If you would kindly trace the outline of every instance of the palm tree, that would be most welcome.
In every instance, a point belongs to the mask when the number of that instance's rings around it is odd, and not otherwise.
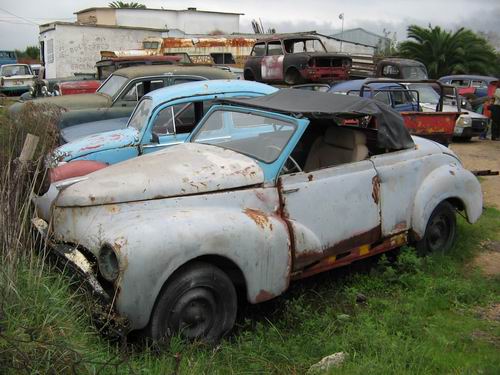
[[[496,56],[493,48],[487,41],[470,30],[461,28],[452,33],[442,29],[438,26],[434,27],[423,28],[416,25],[410,25],[407,30],[409,39],[414,39],[402,42],[399,48],[400,54],[404,57],[411,58],[420,61],[426,65],[430,78],[437,78],[449,74],[490,74],[495,68]]]
[[[111,8],[125,8],[142,9],[146,9],[146,5],[135,2],[132,2],[128,3],[120,1],[114,1],[112,2],[111,2],[107,5]]]

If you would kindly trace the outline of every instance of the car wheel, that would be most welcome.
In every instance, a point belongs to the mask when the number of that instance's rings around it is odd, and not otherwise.
[[[237,309],[237,298],[236,291],[232,282],[222,270],[208,263],[196,262],[181,268],[166,285],[161,291],[153,311],[149,327],[149,336],[155,341],[177,334],[189,340],[200,340],[209,343],[215,343],[225,334],[231,330],[235,322]]]
[[[288,69],[285,75],[285,83],[289,85],[296,85],[304,83],[305,81],[299,72],[299,71],[294,68],[289,68],[291,69]]]
[[[454,207],[448,202],[444,201],[437,206],[432,213],[428,221],[423,238],[416,243],[416,249],[419,254],[424,255],[437,251],[448,251],[453,244],[456,236],[456,219]]]
[[[251,70],[245,70],[244,73],[244,79],[250,81],[255,81],[255,77]]]

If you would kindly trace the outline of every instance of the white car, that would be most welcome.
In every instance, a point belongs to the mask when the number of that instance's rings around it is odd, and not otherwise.
[[[106,312],[113,310],[127,321],[129,330],[144,329],[154,340],[177,333],[187,338],[215,342],[234,327],[238,292],[252,304],[270,300],[286,291],[291,282],[408,244],[415,245],[420,252],[447,251],[453,244],[457,231],[455,211],[463,211],[469,222],[474,223],[482,213],[482,195],[479,183],[451,150],[432,141],[410,136],[400,115],[383,103],[358,97],[284,88],[273,94],[256,98],[222,100],[211,108],[184,143],[122,162],[72,180],[61,181],[52,209],[52,225],[39,218],[32,222],[48,240],[53,251],[83,273],[95,292],[107,302]]]
[[[31,69],[30,65],[26,64],[7,64],[0,66],[0,93],[5,94],[19,95],[25,92],[29,91],[34,82],[35,77]]]

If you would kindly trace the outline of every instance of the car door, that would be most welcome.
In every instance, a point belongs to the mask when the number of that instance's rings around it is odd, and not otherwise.
[[[294,246],[294,270],[298,270],[323,258],[331,256],[340,257],[347,255],[350,250],[360,247],[360,252],[368,250],[368,245],[373,243],[380,239],[380,221],[377,173],[372,163],[368,159],[357,162],[349,163],[308,172],[302,172],[280,176],[278,185],[282,199],[284,217],[288,222]]]
[[[271,41],[267,43],[267,49],[266,56],[263,57],[261,63],[261,73],[263,81],[282,81],[284,77],[283,71],[283,67],[284,53],[281,41]]]
[[[391,89],[390,94],[391,102],[392,106],[396,111],[401,112],[411,112],[418,111],[418,107],[416,102],[407,90],[397,89]]]
[[[261,71],[261,63],[266,54],[266,45],[263,41],[255,44],[245,64],[245,73],[244,78],[247,80],[253,80],[260,81],[262,80]]]
[[[188,102],[164,106],[153,115],[149,125],[149,129],[144,133],[141,149],[141,153],[149,153],[157,151],[165,147],[176,144],[183,143],[192,130],[201,118],[203,109],[203,102]]]

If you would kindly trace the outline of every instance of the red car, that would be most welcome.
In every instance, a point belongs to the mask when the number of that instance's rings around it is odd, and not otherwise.
[[[257,40],[253,47],[252,51],[245,64],[244,71],[244,79],[262,82],[283,83],[291,85],[302,84],[308,82],[324,82],[329,83],[334,81],[345,80],[349,78],[349,71],[352,65],[352,59],[345,54],[329,53],[319,37],[300,34],[293,35],[274,35],[269,38]]]

